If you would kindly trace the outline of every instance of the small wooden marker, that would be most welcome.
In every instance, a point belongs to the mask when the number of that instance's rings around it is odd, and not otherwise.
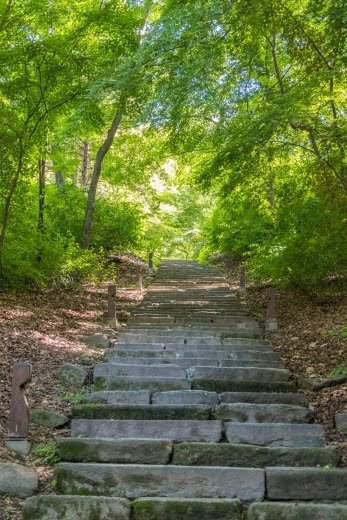
[[[141,292],[143,292],[143,279],[141,270],[140,269],[137,273],[137,289]]]
[[[245,292],[246,288],[246,276],[245,269],[243,266],[240,271],[240,275],[239,290],[241,292]]]
[[[276,314],[275,295],[275,291],[273,287],[270,287],[266,289],[267,302],[267,319],[265,325],[265,329],[268,331],[274,331],[278,330],[278,326]]]
[[[108,285],[108,310],[107,315],[108,319],[116,319],[116,299],[115,301],[116,294],[116,285],[112,284]]]
[[[24,363],[16,363],[13,367],[12,384],[10,410],[8,434],[10,439],[26,439],[28,435],[29,421],[29,407],[25,392],[25,385],[30,382],[32,374],[32,369],[30,364]]]
[[[149,255],[148,263],[149,267],[149,269],[153,269],[153,262],[154,252],[150,252]]]

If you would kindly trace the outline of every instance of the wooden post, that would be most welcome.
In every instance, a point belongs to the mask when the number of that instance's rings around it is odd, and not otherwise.
[[[240,274],[239,291],[241,292],[245,292],[246,288],[246,277],[245,268],[243,267],[241,267]]]
[[[137,288],[141,293],[143,290],[143,282],[142,273],[140,269],[137,273]]]
[[[107,315],[108,319],[116,319],[116,303],[115,299],[116,295],[116,285],[112,284],[108,285],[108,311]]]
[[[31,365],[24,363],[17,363],[13,365],[12,386],[10,407],[9,426],[8,430],[9,438],[24,439],[28,437],[29,417],[29,408],[25,393],[25,385],[30,382],[32,373]]]
[[[266,291],[267,301],[267,319],[265,325],[266,330],[269,331],[273,331],[278,330],[278,326],[276,314],[275,293],[275,291],[273,287],[269,287]]]

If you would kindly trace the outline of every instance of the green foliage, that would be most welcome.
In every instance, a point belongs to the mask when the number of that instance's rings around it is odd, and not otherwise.
[[[39,465],[44,464],[52,466],[59,462],[60,458],[57,453],[57,444],[53,442],[47,443],[39,443],[33,448],[34,462],[35,465]]]
[[[78,391],[74,392],[64,392],[58,399],[59,401],[68,403],[75,406],[76,405],[80,404],[83,400],[84,395],[85,393],[81,391]]]
[[[345,366],[340,366],[333,369],[328,375],[330,377],[336,377],[342,375],[347,375],[347,365],[343,365]]]

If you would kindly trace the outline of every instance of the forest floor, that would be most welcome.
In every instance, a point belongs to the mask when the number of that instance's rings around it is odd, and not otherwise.
[[[64,290],[47,290],[34,293],[1,293],[0,299],[1,374],[0,383],[0,462],[21,462],[36,469],[40,477],[40,492],[49,492],[52,467],[32,453],[23,462],[4,448],[8,420],[12,365],[20,360],[32,364],[33,376],[27,392],[31,408],[51,409],[70,415],[73,396],[61,387],[56,377],[56,372],[63,362],[75,363],[91,368],[102,356],[103,351],[90,349],[80,341],[81,336],[93,333],[108,326],[102,317],[107,307],[107,292],[106,283],[89,283],[78,289]],[[310,298],[299,291],[277,290],[276,295],[278,314],[279,331],[265,334],[274,349],[280,353],[286,364],[297,379],[323,379],[333,370],[346,364],[347,338],[342,336],[346,323],[346,310],[342,296],[322,300]],[[326,425],[327,442],[337,446],[343,454],[343,464],[347,465],[347,442],[334,428],[334,414],[347,408],[347,385],[316,391],[303,390],[316,410],[315,421]],[[118,265],[118,316],[120,326],[124,326],[131,311],[144,294],[136,288],[136,264],[124,262]],[[239,297],[249,311],[259,322],[264,323],[266,312],[265,292],[263,288],[251,287],[244,293],[239,293]],[[0,520],[21,520],[21,500],[3,496],[0,500]],[[69,434],[69,428],[50,430],[30,426],[30,437],[34,445],[41,443],[54,443],[56,437]],[[238,269],[228,269],[226,274],[232,286],[237,289]]]

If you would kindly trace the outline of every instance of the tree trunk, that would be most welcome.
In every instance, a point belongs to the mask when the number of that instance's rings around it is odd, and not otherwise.
[[[39,235],[43,236],[45,231],[44,219],[45,199],[46,175],[46,159],[40,157],[39,162],[39,188],[38,211],[38,219],[37,230]],[[40,244],[36,259],[39,264],[42,258],[43,253],[42,248],[42,244]]]
[[[16,171],[12,180],[9,191],[5,199],[1,225],[0,240],[0,272],[2,269],[2,258],[3,248],[6,236],[9,220],[10,212],[10,208],[13,196],[17,186],[22,169],[24,152],[22,144],[20,144]]]
[[[88,194],[87,206],[82,234],[81,247],[85,249],[88,249],[90,245],[92,227],[92,223],[94,211],[97,187],[101,173],[103,161],[113,142],[122,119],[122,112],[120,108],[118,108],[106,137],[103,143],[100,147],[97,153],[91,178]]]
[[[154,252],[150,252],[149,254],[149,258],[148,262],[150,270],[151,269],[153,269],[153,262]]]
[[[45,197],[45,192],[46,170],[46,160],[40,157],[39,162],[39,192],[38,215],[38,223],[37,228],[38,232],[42,234],[44,231],[44,219]]]
[[[58,171],[57,171],[54,173],[55,177],[55,183],[57,186],[61,186],[63,185],[65,181],[63,175]]]
[[[81,180],[81,185],[82,187],[86,187],[88,182],[88,177],[89,157],[89,145],[88,141],[83,143],[82,159]]]

